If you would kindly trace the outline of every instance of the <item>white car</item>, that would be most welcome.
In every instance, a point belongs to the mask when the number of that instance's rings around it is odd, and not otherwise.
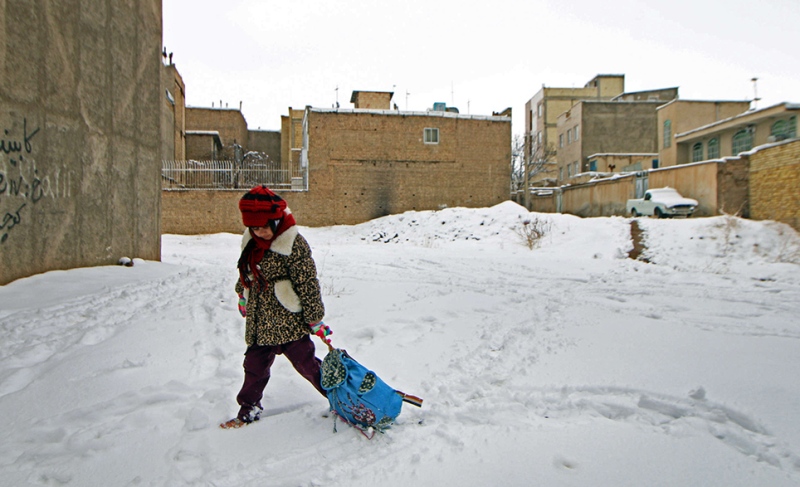
[[[644,198],[634,199],[628,199],[626,207],[627,213],[636,216],[655,216],[659,218],[664,218],[676,216],[682,216],[686,217],[691,216],[698,204],[697,200],[683,197],[673,188],[666,187],[662,188],[646,190]]]

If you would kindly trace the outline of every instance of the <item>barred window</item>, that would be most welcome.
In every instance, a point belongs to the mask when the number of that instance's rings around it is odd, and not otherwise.
[[[424,128],[424,144],[439,144],[439,128]]]
[[[733,137],[732,144],[732,154],[737,155],[742,152],[749,151],[752,147],[752,134],[748,129],[738,131]]]
[[[692,162],[696,162],[704,160],[703,159],[703,146],[702,142],[697,142],[699,143],[694,144],[692,148]]]
[[[719,142],[717,138],[712,138],[714,139],[709,140],[707,148],[708,155],[708,159],[715,159],[719,158],[720,154],[719,149]]]
[[[787,120],[777,120],[772,126],[770,135],[774,137],[777,140],[783,140],[796,137],[796,117],[792,117]]]

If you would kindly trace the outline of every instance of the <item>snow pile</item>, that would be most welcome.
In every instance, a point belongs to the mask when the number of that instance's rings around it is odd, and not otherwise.
[[[325,401],[279,357],[264,400],[267,416],[257,424],[229,432],[215,426],[236,412],[235,395],[242,380],[243,327],[233,291],[240,240],[239,235],[163,236],[163,264],[134,259],[134,265],[52,272],[0,286],[0,409],[6,424],[0,455],[0,485],[158,485],[273,486],[527,485],[660,486],[684,485],[787,486],[800,483],[800,353],[800,283],[797,233],[782,224],[723,218],[641,221],[650,264],[630,259],[630,219],[533,214],[510,202],[490,208],[411,212],[352,226],[300,229],[314,249],[334,343],[377,372],[388,384],[426,399],[422,410],[407,406],[391,431],[370,441],[341,424],[335,434]],[[518,231],[524,221],[543,222],[549,231],[531,251]]]

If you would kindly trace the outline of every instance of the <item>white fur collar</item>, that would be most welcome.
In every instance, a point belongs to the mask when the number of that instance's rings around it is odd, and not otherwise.
[[[297,228],[294,224],[283,233],[273,240],[270,250],[276,253],[287,256],[291,254],[294,242],[299,233]]]
[[[269,250],[278,254],[286,256],[290,255],[293,247],[294,242],[299,232],[295,224],[289,228],[283,233],[273,240]],[[241,247],[243,251],[247,243],[252,239],[248,227],[244,231]]]

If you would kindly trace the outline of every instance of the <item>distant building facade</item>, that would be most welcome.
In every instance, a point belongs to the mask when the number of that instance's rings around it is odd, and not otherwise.
[[[185,85],[181,76],[172,62],[162,67],[162,121],[161,128],[162,132],[161,139],[162,149],[161,160],[182,160],[186,158],[185,96]]]
[[[674,134],[675,156],[674,164],[682,164],[726,157],[734,156],[765,144],[797,138],[797,119],[800,112],[800,104],[790,103],[781,103],[763,109],[746,111],[725,119]]]
[[[690,157],[685,145],[680,147],[675,140],[675,135],[689,131],[739,115],[749,110],[750,106],[750,101],[710,101],[680,100],[676,99],[659,107],[657,111],[658,128],[657,133],[659,158],[661,167],[667,167],[677,165],[679,161],[688,162]],[[713,158],[720,157],[721,153]]]
[[[410,210],[432,210],[455,206],[474,207],[492,206],[508,199],[511,152],[511,118],[506,116],[477,116],[435,111],[425,112],[406,112],[384,109],[320,109],[308,107],[305,111],[302,129],[302,163],[308,166],[310,196],[325,203],[314,207],[315,217],[330,224],[351,224]],[[360,100],[361,94],[354,94],[353,100]]]
[[[624,92],[625,81],[624,74],[606,74],[596,76],[581,88],[564,88],[543,86],[525,105],[525,128],[524,132],[525,154],[526,161],[533,161],[541,159],[553,160],[557,157],[558,149],[556,143],[558,135],[557,128],[558,116],[568,110],[576,103],[583,100],[610,100]]]
[[[623,168],[615,162],[609,162],[604,166],[598,163],[598,159],[590,157],[595,154],[648,154],[657,153],[657,116],[656,109],[664,102],[658,101],[607,101],[585,100],[578,102],[566,111],[559,115],[557,125],[557,147],[558,155],[556,161],[558,173],[557,179],[560,184],[568,183],[570,179],[584,172],[619,171]],[[651,157],[648,165],[654,165]]]

